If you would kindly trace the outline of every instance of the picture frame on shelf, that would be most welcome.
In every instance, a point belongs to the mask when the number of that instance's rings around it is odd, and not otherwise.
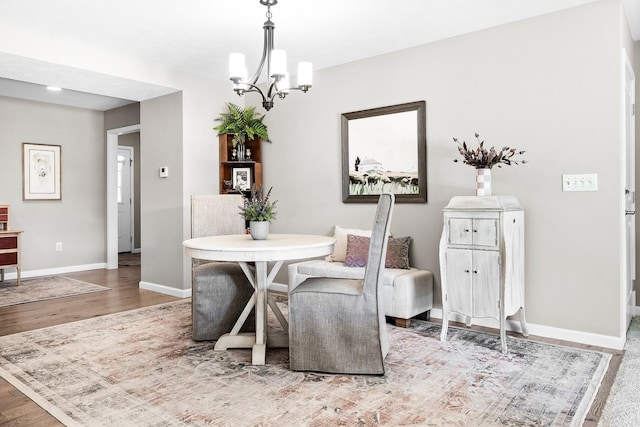
[[[233,188],[234,190],[243,191],[249,190],[251,187],[251,168],[233,168],[232,172]]]
[[[390,192],[394,194],[397,203],[427,203],[426,104],[425,100],[346,113],[341,115],[342,169],[342,190],[344,203],[377,203],[379,196],[382,192]]]
[[[22,148],[23,196],[23,200],[61,200],[61,145],[55,145],[23,143]]]

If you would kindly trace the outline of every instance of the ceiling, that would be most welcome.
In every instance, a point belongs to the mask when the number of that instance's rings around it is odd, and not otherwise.
[[[129,0],[94,1],[80,0],[3,0],[0,4],[0,29],[18,34],[28,34],[30,40],[57,46],[71,46],[66,55],[84,51],[83,47],[146,63],[159,69],[174,70],[227,81],[228,57],[229,52],[245,52],[250,73],[255,69],[262,50],[262,30],[266,9],[258,0],[191,0],[187,1]],[[275,47],[287,50],[290,70],[298,61],[309,60],[317,70],[494,26],[589,3],[594,0],[323,0],[280,0],[271,10],[275,29]],[[155,87],[145,83],[106,79],[85,70],[62,68],[54,82],[45,81],[53,72],[37,75],[24,57],[9,56],[0,59],[0,95],[58,103],[100,110],[104,110],[170,92],[170,88]],[[623,0],[634,40],[640,40],[640,0]],[[61,83],[63,87],[75,89],[54,93],[46,91],[43,85]],[[120,85],[116,90],[96,91],[95,86]]]

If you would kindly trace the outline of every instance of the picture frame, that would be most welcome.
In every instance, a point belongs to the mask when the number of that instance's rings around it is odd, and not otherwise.
[[[251,168],[233,168],[232,173],[233,189],[239,191],[245,191],[250,189],[252,184],[251,173]]]
[[[22,148],[23,195],[23,200],[61,200],[61,145],[55,145],[23,143]]]
[[[342,170],[342,194],[344,203],[377,203],[379,195],[383,192],[392,192],[399,203],[427,203],[426,100],[346,113],[341,114]]]

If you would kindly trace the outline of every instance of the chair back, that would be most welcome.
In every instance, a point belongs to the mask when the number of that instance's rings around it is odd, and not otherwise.
[[[374,304],[377,310],[378,328],[378,334],[380,343],[381,359],[382,361],[388,352],[390,346],[385,317],[383,294],[383,277],[385,265],[390,225],[395,199],[394,195],[389,193],[384,193],[380,195],[371,236],[367,263],[365,268],[364,285],[364,297],[370,301],[370,304]],[[382,370],[384,373],[384,366],[382,363]]]
[[[390,225],[395,199],[394,195],[390,193],[384,193],[380,195],[378,203],[371,235],[367,261],[365,269],[364,283],[365,292],[370,292],[377,287],[378,283],[382,284],[385,263]]]
[[[245,229],[245,222],[240,213],[240,208],[243,204],[243,200],[241,194],[233,194],[231,195],[193,195],[191,198],[191,237],[193,238],[220,235],[239,234],[243,234]]]

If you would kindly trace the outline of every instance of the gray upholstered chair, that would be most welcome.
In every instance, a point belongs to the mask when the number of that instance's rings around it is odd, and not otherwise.
[[[379,199],[368,254],[368,259],[363,280],[314,277],[307,279],[289,293],[289,336],[290,366],[292,370],[356,374],[384,374],[384,360],[389,348],[389,344],[382,297],[383,275],[391,217],[395,197],[391,194],[382,194]]]
[[[253,294],[253,288],[238,264],[229,262],[215,262],[199,260],[193,260],[192,279],[192,321],[193,325],[192,338],[197,341],[217,340],[221,335],[230,332],[236,320]],[[191,199],[192,238],[216,235],[237,234],[244,233],[245,223],[238,211],[243,202],[241,195],[194,195]],[[249,328],[255,323],[248,319],[245,325]]]

